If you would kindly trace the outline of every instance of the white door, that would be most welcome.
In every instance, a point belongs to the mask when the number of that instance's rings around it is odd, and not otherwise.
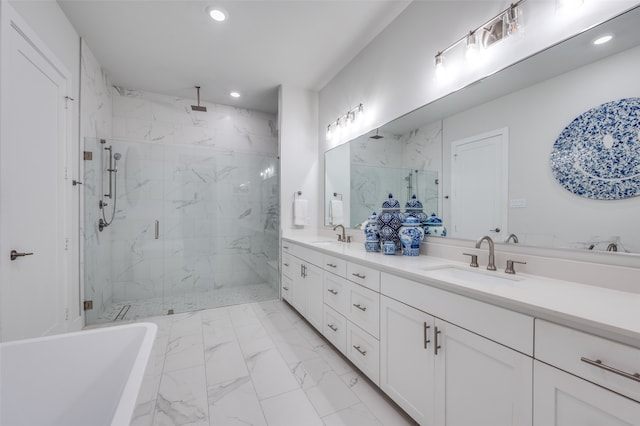
[[[451,147],[451,224],[449,228],[451,236],[461,238],[476,239],[489,234],[492,238],[501,240],[507,229],[508,171],[508,133],[506,128],[454,142]]]
[[[434,351],[433,342],[434,319],[425,313],[387,297],[381,295],[380,310],[380,387],[402,408],[414,419],[422,425],[433,425],[434,407]]]
[[[66,247],[71,215],[69,209],[71,185],[65,178],[69,145],[69,116],[65,108],[70,76],[31,33],[4,1],[2,15],[1,83],[0,184],[0,276],[2,340],[12,340],[49,334],[65,331],[65,321],[68,314],[66,303],[67,299],[68,253]],[[34,253],[9,260],[12,249],[19,253]]]
[[[640,403],[634,401],[579,378],[535,360],[534,369],[534,426],[571,426],[578,425],[605,426],[640,425]]]
[[[435,357],[435,399],[436,425],[449,426],[528,426],[532,425],[533,359],[485,338],[443,321],[435,320],[436,341],[439,348]]]

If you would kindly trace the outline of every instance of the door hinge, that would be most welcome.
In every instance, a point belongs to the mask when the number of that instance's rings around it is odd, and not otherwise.
[[[87,300],[83,302],[83,307],[84,311],[91,310],[93,309],[93,301],[91,300]]]

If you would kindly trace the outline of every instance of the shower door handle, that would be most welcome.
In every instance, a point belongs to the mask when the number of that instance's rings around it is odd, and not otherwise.
[[[159,239],[159,220],[155,220],[155,239]]]

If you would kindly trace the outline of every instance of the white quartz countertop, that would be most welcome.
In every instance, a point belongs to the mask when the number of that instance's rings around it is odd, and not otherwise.
[[[486,271],[485,266],[473,268],[467,263],[425,255],[414,257],[398,255],[393,256],[366,252],[362,243],[344,243],[330,242],[326,239],[309,236],[284,237],[284,240],[304,246],[326,254],[343,258],[398,276],[526,314],[561,324],[640,348],[640,294],[533,275],[518,273],[516,263],[516,275],[508,275],[500,268],[496,271]],[[482,274],[479,280],[465,279],[464,275]],[[460,274],[447,274],[451,269],[466,271]]]

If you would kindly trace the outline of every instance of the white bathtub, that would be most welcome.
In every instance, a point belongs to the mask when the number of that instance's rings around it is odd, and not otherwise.
[[[0,343],[0,426],[21,426],[60,425],[68,426],[129,425],[156,333],[157,325],[148,323],[137,323],[45,337]]]

